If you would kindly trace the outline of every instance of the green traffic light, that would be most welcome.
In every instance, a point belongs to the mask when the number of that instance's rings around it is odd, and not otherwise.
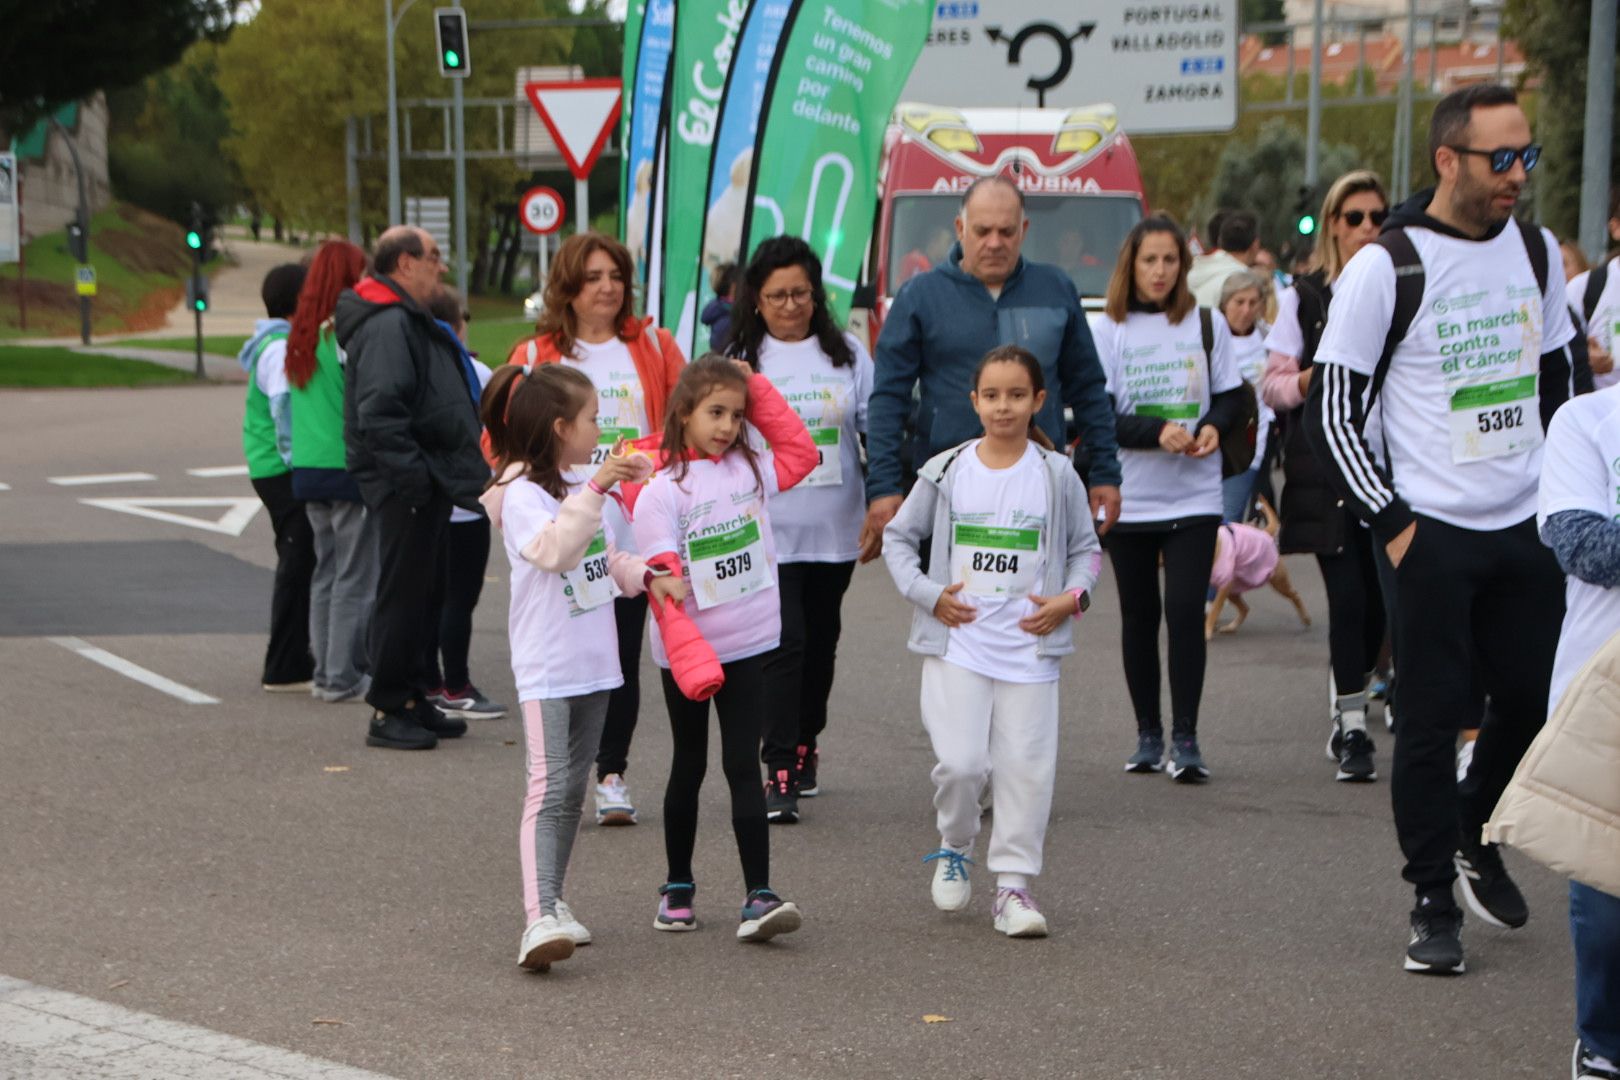
[[[196,230],[186,232],[186,245],[191,249],[196,250],[200,249],[202,245],[202,240],[201,236]]]
[[[452,49],[446,49],[444,55],[444,59],[445,67],[449,69],[458,69],[461,65],[461,59],[458,53]]]
[[[1302,235],[1310,235],[1314,233],[1316,226],[1315,218],[1311,215],[1307,214],[1300,217],[1297,224],[1297,230]]]
[[[206,312],[208,304],[206,300],[200,299],[195,301],[195,309],[199,312]]]

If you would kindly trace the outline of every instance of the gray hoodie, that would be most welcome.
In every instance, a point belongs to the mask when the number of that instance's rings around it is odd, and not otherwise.
[[[930,459],[918,473],[917,482],[884,533],[883,552],[889,571],[901,593],[916,606],[908,648],[922,655],[944,656],[950,630],[933,616],[934,607],[950,580],[951,495],[956,461],[975,441],[971,440]],[[1087,493],[1070,460],[1062,454],[1038,448],[1048,473],[1048,524],[1042,534],[1042,549],[1048,553],[1040,595],[1051,597],[1075,589],[1092,590],[1101,567],[1101,547],[1090,514]],[[1073,653],[1072,619],[1036,641],[1037,657],[1058,657]],[[921,570],[920,547],[931,536],[929,571]]]

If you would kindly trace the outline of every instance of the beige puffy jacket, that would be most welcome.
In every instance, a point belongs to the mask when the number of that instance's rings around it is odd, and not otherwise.
[[[1486,841],[1510,844],[1552,869],[1612,895],[1620,895],[1620,635],[1613,635],[1572,680],[1557,708],[1527,752],[1484,829]]]

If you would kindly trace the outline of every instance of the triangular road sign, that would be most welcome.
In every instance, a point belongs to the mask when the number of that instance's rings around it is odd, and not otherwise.
[[[262,505],[257,498],[241,497],[147,497],[143,498],[96,498],[78,500],[83,504],[107,509],[164,522],[231,536],[240,536]],[[183,509],[222,508],[226,511],[215,519],[168,512],[164,507]]]
[[[617,78],[594,78],[571,81],[531,82],[525,84],[525,92],[548,130],[576,180],[586,179],[602,151],[621,111],[621,80]]]

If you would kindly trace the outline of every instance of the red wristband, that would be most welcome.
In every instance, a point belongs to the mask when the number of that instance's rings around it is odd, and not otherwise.
[[[606,497],[608,493],[607,490],[600,486],[593,477],[587,481],[587,488],[600,496]]]

